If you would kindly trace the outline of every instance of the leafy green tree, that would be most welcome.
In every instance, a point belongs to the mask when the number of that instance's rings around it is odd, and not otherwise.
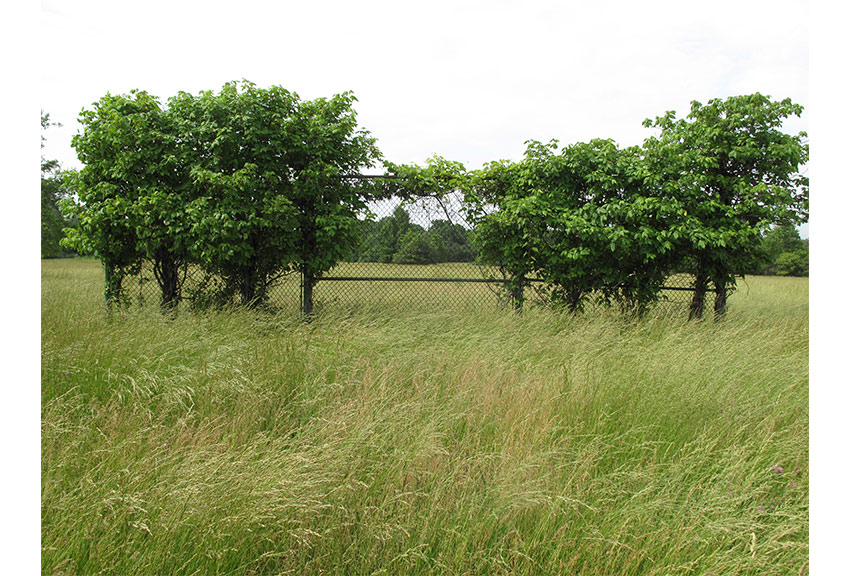
[[[398,251],[400,238],[412,227],[409,214],[401,204],[394,209],[393,215],[382,218],[367,229],[370,235],[365,237],[362,241],[367,247],[362,256],[360,261],[388,263],[393,262],[395,256]]]
[[[154,274],[162,293],[162,304],[165,309],[172,309],[179,300],[193,242],[187,209],[192,197],[189,175],[174,118],[160,106],[158,98],[144,91],[135,90],[127,95],[106,95],[94,104],[92,109],[82,111],[79,118],[84,130],[73,138],[72,144],[84,166],[74,181],[80,202],[68,205],[69,211],[79,219],[79,229],[68,231],[68,243],[80,251],[90,251],[98,255],[104,263],[106,274],[106,297],[109,304],[121,301],[123,277],[138,270],[145,259],[152,261]]]
[[[348,255],[358,240],[357,214],[366,210],[368,201],[381,193],[351,178],[382,159],[374,138],[366,130],[359,128],[353,106],[356,99],[352,93],[346,92],[332,97],[302,102],[296,115],[286,129],[292,138],[292,147],[288,154],[294,185],[292,201],[298,212],[297,228],[299,240],[297,244],[295,263],[304,277],[304,313],[312,313],[312,289],[315,282],[327,271]]]
[[[525,290],[530,283],[528,278],[535,272],[534,255],[540,248],[536,243],[542,236],[540,209],[535,198],[527,193],[536,183],[536,172],[528,167],[528,157],[524,164],[501,161],[490,162],[482,169],[469,174],[469,183],[465,191],[465,200],[468,218],[474,223],[473,242],[478,249],[482,263],[497,267],[502,275],[507,296],[517,310],[523,307]]]
[[[367,257],[372,247],[372,240],[378,237],[378,224],[375,220],[375,215],[370,212],[363,218],[359,219],[358,224],[358,242],[353,246],[351,255],[348,259],[352,261],[359,262],[369,261]]]
[[[792,252],[784,252],[779,255],[775,263],[775,274],[782,276],[808,276],[809,271],[808,258],[808,252],[804,250],[799,250]]]
[[[612,140],[596,139],[586,143],[578,143],[565,147],[547,170],[549,179],[554,181],[543,196],[549,219],[544,236],[544,249],[538,252],[541,276],[552,284],[571,310],[579,309],[585,299],[593,295],[607,302],[618,302],[622,308],[641,312],[657,300],[670,270],[673,248],[672,238],[680,224],[678,206],[647,198],[639,150],[635,148],[620,149]]]
[[[765,233],[762,243],[763,248],[769,259],[773,260],[780,254],[784,252],[792,252],[806,248],[806,242],[802,240],[796,227],[789,224],[787,225],[780,225],[772,228]]]
[[[80,203],[66,203],[67,208],[79,221],[78,229],[67,231],[67,244],[82,252],[96,253],[104,264],[106,279],[105,295],[108,305],[122,302],[122,283],[125,275],[138,271],[146,254],[145,248],[138,240],[139,225],[137,203],[144,196],[159,187],[157,168],[161,143],[151,129],[162,112],[156,98],[143,91],[134,91],[128,96],[113,96],[108,94],[95,103],[93,109],[81,111],[79,119],[84,131],[73,138],[72,143],[84,167],[74,180]]]
[[[447,262],[447,257],[446,244],[442,235],[437,231],[433,230],[433,225],[428,230],[424,232],[424,238],[427,245],[428,263],[433,264]]]
[[[695,274],[695,292],[691,308],[691,317],[702,317],[705,294],[710,281],[716,291],[715,316],[722,316],[726,310],[727,295],[735,288],[735,277],[752,268],[758,259],[761,233],[774,223],[789,224],[804,221],[808,211],[808,180],[801,172],[809,154],[806,134],[789,135],[781,130],[783,121],[792,115],[800,116],[804,108],[786,99],[778,102],[757,94],[710,100],[706,105],[693,101],[687,118],[677,119],[674,112],[644,122],[645,126],[660,129],[660,133],[644,142],[647,179],[658,198],[677,200],[687,213],[689,220],[685,237],[679,239],[682,265]]]
[[[255,305],[264,301],[269,287],[283,274],[289,272],[296,257],[297,231],[297,210],[292,201],[293,191],[292,175],[286,156],[292,147],[292,139],[283,126],[297,112],[298,97],[279,87],[263,90],[246,83],[241,91],[238,83],[227,83],[218,94],[208,90],[196,96],[181,92],[169,101],[169,108],[178,123],[181,141],[188,157],[194,198],[185,208],[189,216],[193,239],[192,256],[211,274],[220,276],[225,281],[225,293],[219,296],[228,301],[235,293],[243,305]]]
[[[305,311],[312,309],[312,286],[322,274],[353,249],[358,227],[357,215],[375,191],[349,178],[380,157],[373,138],[357,126],[351,93],[306,101],[278,86],[263,90],[248,82],[226,84],[218,94],[208,91],[195,96],[180,92],[163,110],[156,98],[141,90],[126,96],[107,95],[79,116],[85,130],[72,141],[84,166],[75,182],[80,191],[80,202],[69,208],[80,221],[80,230],[69,232],[67,244],[98,254],[105,264],[108,302],[120,300],[123,277],[138,270],[143,260],[152,260],[166,308],[177,303],[188,262],[195,261],[224,279],[228,290],[248,305],[264,301],[269,287],[281,274],[300,269],[304,277]]]
[[[357,261],[429,264],[444,262],[473,262],[477,253],[470,243],[467,230],[461,224],[453,224],[447,220],[438,219],[433,221],[427,231],[421,225],[410,223],[410,216],[403,203],[395,208],[393,214],[378,221],[364,220],[360,223],[360,230],[361,239],[356,257]]]
[[[435,261],[426,233],[420,228],[415,228],[411,227],[399,239],[397,252],[393,255],[393,262],[400,264],[429,264]]]
[[[432,221],[428,231],[429,242],[432,246],[432,251],[435,255],[435,262],[472,262],[476,260],[477,252],[470,242],[469,232],[463,225],[452,223],[448,220],[439,219]]]

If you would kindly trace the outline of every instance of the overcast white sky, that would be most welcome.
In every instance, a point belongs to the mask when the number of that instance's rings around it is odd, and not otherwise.
[[[46,154],[69,168],[80,166],[70,145],[79,111],[104,95],[142,88],[165,100],[179,91],[218,90],[224,82],[246,78],[261,86],[280,85],[307,99],[352,90],[358,99],[356,108],[361,126],[372,132],[387,160],[422,163],[436,153],[476,169],[489,160],[520,158],[526,139],[558,139],[564,144],[600,137],[612,138],[622,145],[638,144],[651,133],[640,125],[643,119],[673,110],[686,115],[690,101],[756,92],[809,105],[807,3],[799,0],[717,0],[710,3],[656,0],[645,2],[598,0],[592,2],[435,0],[428,2],[275,1],[249,0],[222,3],[190,0],[131,2],[88,0],[42,0],[40,35],[49,66],[42,67],[41,107],[65,128],[49,130]],[[788,130],[807,129],[807,115],[788,125]]]

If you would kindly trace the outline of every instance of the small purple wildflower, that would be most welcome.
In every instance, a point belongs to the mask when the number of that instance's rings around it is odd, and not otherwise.
[[[773,470],[774,473],[779,474],[783,473],[784,470],[782,466],[776,466]]]
[[[771,505],[768,507],[772,510],[776,509],[775,508],[775,505]]]
[[[759,506],[757,510],[760,511],[764,511],[765,509],[765,507],[763,506]]]
[[[790,485],[791,488],[796,488],[797,484],[796,482],[791,482]]]

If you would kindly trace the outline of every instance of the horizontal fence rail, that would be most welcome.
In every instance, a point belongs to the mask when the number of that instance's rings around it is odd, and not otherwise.
[[[433,282],[438,283],[442,282],[449,283],[455,282],[460,283],[480,283],[503,284],[508,282],[508,279],[464,278],[432,277],[381,277],[359,276],[341,276],[339,277],[321,277],[318,281],[324,282],[333,281],[340,281],[345,282],[356,281],[379,282]],[[672,291],[693,292],[694,288],[685,286],[662,286],[661,291]],[[544,283],[544,280],[535,278],[528,278],[525,282],[534,283]],[[706,293],[712,293],[716,291],[711,288],[706,288]]]

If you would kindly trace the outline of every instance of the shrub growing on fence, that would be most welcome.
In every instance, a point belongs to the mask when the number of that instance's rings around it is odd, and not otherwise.
[[[531,274],[545,281],[551,301],[577,311],[591,295],[618,302],[625,308],[642,310],[656,300],[673,264],[674,244],[669,240],[682,222],[676,204],[648,198],[640,170],[640,157],[636,149],[620,150],[611,140],[596,140],[565,147],[559,153],[556,140],[546,144],[530,141],[523,161],[492,163],[473,177],[474,183],[468,196],[476,224],[476,237],[486,261],[501,267],[509,280],[507,287],[519,306],[524,286]]]
[[[164,306],[170,306],[180,297],[180,273],[190,260],[224,279],[226,292],[237,295],[244,305],[262,303],[272,282],[288,271],[299,270],[305,277],[305,302],[309,308],[311,284],[350,251],[358,236],[356,214],[364,209],[372,191],[361,183],[344,179],[379,160],[380,154],[370,133],[357,128],[353,94],[348,93],[306,102],[279,86],[263,89],[245,82],[226,84],[218,94],[208,91],[195,96],[183,92],[169,100],[168,109],[162,109],[157,99],[143,91],[115,97],[107,95],[80,116],[85,130],[73,142],[85,166],[79,177],[80,202],[72,208],[81,223],[79,231],[70,233],[69,242],[99,253],[107,272],[107,301],[119,299],[122,279],[145,258],[153,260]]]
[[[558,154],[556,140],[546,145],[530,140],[524,159],[518,162],[494,162],[470,177],[468,198],[483,259],[502,268],[509,281],[506,286],[520,305],[525,281],[531,273],[547,281],[551,298],[576,311],[591,292],[639,311],[657,298],[665,276],[682,270],[695,275],[691,317],[702,317],[705,295],[710,282],[716,291],[715,314],[720,317],[725,311],[727,294],[735,287],[735,276],[752,270],[759,257],[762,233],[772,224],[803,222],[808,212],[808,180],[799,170],[809,159],[805,132],[793,136],[780,131],[783,120],[803,110],[787,99],[777,103],[759,94],[710,101],[706,106],[694,101],[687,119],[678,120],[672,112],[644,125],[661,129],[660,135],[646,139],[642,148],[619,149],[609,140],[595,140],[566,147]],[[782,265],[793,265],[787,257]]]
[[[647,139],[644,144],[647,177],[657,197],[679,201],[691,218],[690,232],[682,241],[682,262],[687,261],[696,277],[696,288],[692,308],[692,316],[702,316],[704,288],[710,281],[716,289],[715,314],[722,315],[725,311],[727,293],[735,287],[735,276],[751,270],[759,260],[761,235],[771,224],[804,222],[808,212],[808,178],[799,171],[807,163],[809,151],[806,134],[788,135],[781,130],[783,121],[793,115],[799,116],[804,108],[786,99],[775,103],[766,96],[757,94],[710,100],[706,105],[693,101],[687,118],[677,119],[674,112],[643,122],[646,127],[660,128],[660,134]]]
[[[67,230],[67,243],[80,253],[98,253],[105,267],[107,303],[111,304],[122,300],[122,283],[125,276],[138,270],[144,258],[152,260],[157,280],[161,289],[163,306],[172,307],[180,294],[181,270],[187,266],[191,244],[189,214],[184,210],[194,192],[189,185],[188,172],[176,125],[171,115],[161,107],[157,98],[144,91],[133,91],[128,95],[115,96],[108,94],[95,103],[93,109],[81,111],[79,120],[84,130],[73,138],[72,143],[84,166],[74,178],[74,188],[78,195],[78,203],[66,203],[66,210],[79,221],[78,228]]]

